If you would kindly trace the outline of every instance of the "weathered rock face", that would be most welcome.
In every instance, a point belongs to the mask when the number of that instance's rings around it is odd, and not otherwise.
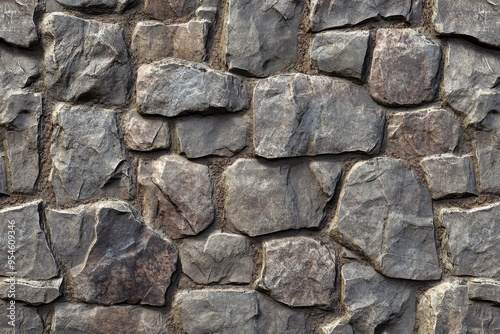
[[[3,155],[0,155],[0,195],[10,195],[10,192],[8,187],[7,178],[7,173],[5,161]]]
[[[226,30],[226,62],[229,70],[246,73],[252,76],[264,77],[282,70],[296,62],[298,49],[298,30],[301,19],[302,1],[297,0],[257,1],[248,1],[230,0]]]
[[[22,53],[15,49],[4,46],[0,47],[0,91],[3,95],[9,90],[14,90],[23,88],[33,82],[33,81],[39,74],[38,60],[34,57],[28,54]]]
[[[179,18],[193,14],[201,3],[207,1],[193,0],[168,0],[164,1],[156,0],[144,0],[144,8],[143,12],[150,17],[158,20],[162,20],[170,18]]]
[[[143,199],[143,214],[147,224],[161,231],[172,238],[179,238],[183,236],[196,235],[207,228],[213,222],[215,213],[213,194],[213,187],[210,172],[206,166],[191,162],[179,156],[171,155],[166,155],[151,161],[141,160],[139,164],[138,181]]]
[[[345,243],[360,251],[371,260],[377,269],[384,275],[390,277],[417,280],[428,280],[439,279],[441,275],[434,238],[434,230],[432,204],[427,189],[420,183],[414,170],[404,167],[401,160],[390,158],[377,158],[362,162],[356,163],[348,173],[345,187],[341,193],[338,211],[332,227],[332,233],[340,238]]]
[[[333,323],[326,325],[321,328],[321,334],[354,334],[353,329],[352,327],[346,319],[342,318],[340,318],[333,322]]]
[[[112,11],[121,12],[127,7],[135,1],[131,0],[55,0],[60,4],[67,8],[81,11],[85,12],[96,13],[106,13]]]
[[[51,95],[62,101],[92,101],[110,105],[122,105],[128,102],[131,73],[127,48],[123,36],[123,32],[119,25],[114,24],[82,19],[62,13],[51,13],[45,17],[42,26],[42,33],[51,41],[46,45],[45,56],[45,82]]]
[[[293,166],[285,164],[267,164],[249,159],[239,159],[224,172],[224,178],[227,189],[225,205],[226,218],[238,231],[251,236],[255,236],[290,229],[318,227],[323,219],[326,204],[332,197],[341,174],[341,165],[335,162],[323,161],[304,163]]]
[[[324,154],[333,154],[345,152],[354,152],[377,153],[383,140],[384,114],[382,107],[378,106],[361,87],[344,80],[318,76],[309,76],[302,74],[276,76],[259,81],[254,92],[254,142],[257,155],[267,158],[274,158]]]
[[[156,117],[150,117],[146,118],[137,113],[134,109],[122,116],[124,132],[124,140],[128,148],[132,150],[143,151],[148,151],[160,149],[166,149],[170,147],[171,141],[171,137],[168,122],[164,119]]]
[[[305,237],[293,237],[282,239],[264,242],[264,266],[258,287],[266,291],[276,300],[291,306],[323,306],[330,307],[333,301],[333,293],[335,289],[335,257],[329,249],[316,240]]]
[[[415,105],[433,100],[436,96],[439,83],[438,73],[440,65],[441,53],[440,47],[432,42],[427,37],[413,29],[377,29],[376,44],[374,49],[370,74],[368,80],[369,90],[374,99],[384,104],[397,106],[402,105]]]
[[[104,201],[97,204],[84,205],[73,209],[61,210],[50,209],[47,213],[47,221],[54,250],[68,272],[75,292],[75,299],[89,303],[108,304],[122,303],[154,305],[164,305],[166,292],[172,275],[176,268],[178,253],[174,244],[169,240],[157,236],[140,221],[136,213],[127,203],[118,201]]]
[[[495,203],[490,205],[469,210],[454,208],[441,210],[440,214],[443,224],[446,229],[446,233],[447,243],[451,257],[452,271],[453,275],[465,275],[470,276],[500,278],[500,244],[498,240],[500,233],[500,203]]]
[[[38,5],[38,0],[14,1],[2,0],[0,3],[0,10],[3,14],[0,24],[0,39],[8,43],[24,47],[28,47],[38,40],[37,30],[34,21],[34,15]]]
[[[470,300],[487,301],[492,302],[496,304],[500,304],[500,281],[496,280],[488,279],[475,279],[473,278],[469,280],[467,285],[468,289],[468,296]]]
[[[33,305],[47,304],[57,299],[61,294],[62,278],[56,278],[56,279],[40,281],[36,280],[30,280],[18,278],[15,284],[15,300],[27,303]],[[3,278],[0,282],[0,298],[5,300],[9,298],[9,291],[11,283],[10,278]]]
[[[489,113],[480,124],[481,129],[475,132],[473,136],[474,138],[473,142],[475,147],[475,151],[479,168],[479,187],[481,192],[494,193],[500,194],[500,183],[498,182],[500,175],[500,118],[498,114],[494,113]]]
[[[204,114],[218,112],[233,112],[247,108],[249,103],[247,90],[243,81],[236,76],[212,70],[205,65],[173,59],[161,61],[140,66],[138,70],[136,89],[139,112],[145,114],[155,114],[170,117],[183,114],[198,113]]]
[[[129,199],[132,188],[130,170],[130,164],[127,160],[123,146],[120,140],[115,112],[97,107],[73,106],[61,103],[56,106],[53,116],[55,128],[51,150],[53,165],[51,173],[51,180],[58,203],[67,203],[102,196],[112,196],[116,198]]]
[[[40,334],[44,333],[44,329],[42,320],[36,309],[37,308],[24,306],[23,304],[17,303],[15,305],[15,317],[14,326],[8,323],[11,321],[7,316],[7,309],[10,305],[8,301],[0,300],[0,308],[6,312],[4,316],[0,317],[0,330],[2,333],[9,334],[23,333],[30,334]]]

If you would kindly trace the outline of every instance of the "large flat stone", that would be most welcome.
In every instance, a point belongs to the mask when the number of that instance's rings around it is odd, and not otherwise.
[[[28,307],[20,303],[15,302],[15,319],[12,326],[9,322],[13,321],[6,315],[10,315],[10,309],[7,314],[8,307],[10,307],[10,301],[6,301],[0,300],[0,307],[4,312],[4,316],[0,317],[0,332],[3,334],[16,334],[20,333],[27,334],[40,334],[44,333],[44,325],[42,319],[37,311],[36,307]]]
[[[113,11],[117,12],[121,12],[135,1],[131,0],[54,0],[58,3],[68,9],[97,14],[104,13],[108,13]]]
[[[15,279],[15,300],[18,301],[24,302],[31,305],[35,305],[48,304],[57,299],[61,294],[62,278],[57,278],[50,280],[30,280],[19,278]],[[12,282],[10,278],[4,278],[0,280],[0,298],[5,299],[3,300],[9,299],[9,292]]]
[[[500,116],[495,112],[488,114],[480,124],[480,129],[479,129],[473,133],[473,142],[479,170],[479,188],[481,193],[493,193],[500,194]]]
[[[0,11],[2,14],[2,19],[0,22],[0,40],[23,47],[28,47],[38,41],[38,35],[34,19],[35,12],[36,12],[39,5],[37,0],[12,1],[10,0],[0,0]]]
[[[280,75],[261,80],[257,83],[254,93],[254,141],[256,154],[266,158],[274,158],[350,152],[378,153],[383,137],[384,119],[384,110],[373,101],[363,88],[348,81],[320,76],[310,76],[302,74]]]
[[[128,148],[132,150],[143,151],[149,151],[169,148],[171,144],[171,136],[168,121],[161,117],[144,117],[136,112],[134,109],[129,112],[125,113],[122,117],[125,143]]]
[[[38,77],[40,73],[38,65],[38,59],[32,54],[20,52],[19,50],[5,46],[0,47],[0,91],[2,94],[6,94],[8,90],[15,90],[26,87],[34,81],[34,79]]]

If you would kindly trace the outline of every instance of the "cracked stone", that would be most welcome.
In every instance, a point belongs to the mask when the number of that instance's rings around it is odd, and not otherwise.
[[[56,0],[58,3],[68,9],[78,10],[84,12],[94,13],[97,14],[104,13],[108,13],[111,11],[117,12],[119,13],[123,11],[132,4],[135,2],[132,0]]]
[[[351,325],[349,323],[345,318],[340,318],[329,324],[322,327],[321,330],[321,334],[353,334],[353,330]]]
[[[489,113],[480,124],[481,128],[473,133],[473,142],[479,169],[479,187],[481,193],[495,193],[500,194],[500,183],[498,182],[500,175],[500,118],[498,114],[494,113]]]
[[[467,285],[468,289],[468,296],[470,300],[485,301],[492,302],[496,304],[500,304],[500,280],[470,278]]]
[[[4,95],[10,90],[15,90],[26,87],[34,81],[34,79],[38,77],[40,73],[38,65],[38,61],[35,56],[25,52],[20,52],[19,50],[5,46],[0,47],[0,92]]]
[[[156,117],[144,117],[136,112],[134,109],[129,112],[124,114],[122,118],[123,119],[124,139],[127,147],[132,150],[143,151],[149,151],[169,148],[171,144],[171,136],[168,122],[164,118]]]
[[[32,305],[49,304],[61,295],[62,278],[57,278],[55,279],[42,281],[38,280],[28,280],[20,278],[16,278],[15,301],[20,301]],[[10,283],[11,283],[9,278],[3,278],[0,282],[0,298],[5,299],[9,298],[8,294]]]
[[[6,301],[0,300],[0,308],[5,311],[4,316],[0,317],[0,332],[3,334],[15,334],[19,333],[28,334],[40,334],[44,333],[44,325],[40,316],[37,311],[37,308],[33,307],[29,307],[24,305],[20,303],[15,303],[15,316],[14,327],[9,324],[10,321],[12,321],[7,315],[7,310],[10,306],[10,302]]]
[[[3,13],[0,23],[0,39],[8,43],[23,47],[29,47],[38,41],[38,35],[34,19],[35,12],[37,11],[39,5],[37,0],[24,0],[22,1],[0,0],[0,12]]]

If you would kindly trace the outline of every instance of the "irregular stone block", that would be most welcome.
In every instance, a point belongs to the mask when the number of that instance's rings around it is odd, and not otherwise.
[[[98,13],[107,13],[113,11],[117,12],[121,12],[130,5],[134,3],[134,0],[56,0],[59,4],[69,9],[79,10],[83,12]]]
[[[50,177],[58,203],[68,203],[103,196],[112,196],[117,198],[128,199],[132,188],[130,172],[130,164],[127,160],[125,152],[117,126],[116,113],[110,110],[98,107],[82,106],[72,106],[61,103],[56,106],[53,114],[54,130],[50,152],[52,156],[53,165]]]
[[[363,88],[348,81],[320,76],[310,76],[301,74],[281,75],[261,80],[257,83],[254,93],[254,142],[257,155],[267,158],[277,158],[307,155],[332,154],[347,152],[353,152],[378,153],[383,137],[384,121],[384,109],[376,104],[370,97]]]
[[[35,307],[28,307],[20,303],[15,303],[15,321],[13,321],[14,326],[12,326],[12,320],[6,315],[11,315],[10,311],[7,310],[10,305],[10,301],[6,301],[0,300],[0,307],[4,312],[4,316],[0,317],[0,332],[4,334],[14,334],[18,333],[29,334],[40,334],[44,333],[44,325],[40,316]]]
[[[271,297],[278,301],[294,307],[313,306],[322,306],[331,307],[333,300],[333,293],[335,289],[335,258],[329,249],[316,240],[305,237],[292,237],[264,242],[264,265],[258,287],[268,292]]]
[[[339,205],[333,224],[331,232],[352,248],[360,251],[372,261],[378,271],[388,277],[416,280],[430,280],[439,279],[442,273],[439,264],[434,237],[432,202],[426,187],[419,182],[416,172],[412,169],[406,168],[401,160],[390,158],[376,158],[370,160],[356,163],[348,173],[345,186],[340,196]]]
[[[480,124],[481,128],[480,130],[474,132],[473,137],[475,152],[479,168],[479,184],[480,192],[493,193],[500,194],[500,181],[499,183],[500,174],[500,118],[498,114],[494,113],[489,113]]]
[[[28,0],[20,1],[0,0],[0,12],[3,13],[0,23],[0,40],[23,47],[28,47],[38,41],[38,35],[34,19],[35,11],[37,10],[38,2],[37,0]]]
[[[326,161],[308,162],[293,166],[286,164],[267,164],[251,159],[238,159],[234,164],[228,167],[224,174],[224,180],[227,191],[225,203],[225,213],[228,220],[237,230],[250,236],[256,236],[289,229],[310,228],[319,226],[325,214],[324,210],[328,202],[332,197],[341,174],[342,167],[340,163]]]
[[[365,61],[368,48],[369,36],[369,30],[364,31],[342,32],[330,31],[317,34],[313,40],[311,52],[311,59],[315,61],[320,71],[334,75],[362,80],[365,65]]]
[[[146,118],[137,113],[135,110],[129,112],[124,114],[122,120],[123,118],[124,139],[127,147],[132,150],[143,151],[148,151],[160,149],[166,149],[170,147],[171,143],[171,136],[168,122],[164,118],[152,117]]]
[[[28,280],[20,278],[15,279],[15,300],[24,302],[33,305],[47,304],[50,303],[59,297],[61,293],[60,289],[62,284],[62,278],[58,278],[46,281]],[[9,298],[8,290],[11,285],[12,284],[10,278],[3,278],[0,282],[0,298],[5,299]]]
[[[488,279],[477,279],[473,278],[469,280],[467,285],[468,289],[468,295],[469,299],[474,300],[485,301],[492,302],[496,304],[500,304],[500,281],[496,280]]]
[[[143,114],[154,114],[171,117],[183,114],[201,113],[202,114],[240,111],[248,107],[249,103],[248,93],[244,82],[236,76],[222,72],[213,70],[202,64],[173,59],[164,60],[140,66],[138,70],[136,87],[139,112]]]
[[[301,0],[249,1],[229,0],[228,17],[226,25],[225,56],[227,65],[230,71],[242,72],[251,76],[264,77],[282,70],[296,62],[298,50],[298,32],[303,4]]]
[[[0,92],[4,95],[10,90],[15,90],[26,87],[33,82],[35,78],[39,76],[39,72],[38,61],[35,56],[22,52],[16,49],[5,46],[0,47]]]
[[[62,13],[49,13],[42,22],[42,32],[49,41],[45,48],[45,83],[50,94],[57,99],[65,101],[89,101],[112,105],[121,105],[128,102],[131,73],[130,63],[126,44],[123,37],[123,30],[118,24],[104,23],[92,20],[86,20]]]
[[[160,20],[164,20],[170,18],[179,18],[191,15],[195,12],[198,7],[203,1],[197,0],[144,0],[144,6],[143,13],[155,19]]]
[[[238,115],[223,115],[219,116],[189,117],[177,119],[176,128],[176,132],[179,139],[180,151],[185,154],[189,158],[197,158],[212,155],[228,157],[233,156],[242,150],[247,146],[247,139],[249,132],[249,126],[246,117]]]
[[[155,234],[143,224],[135,211],[128,203],[119,201],[102,201],[95,204],[84,205],[73,209],[61,210],[52,209],[47,211],[47,221],[54,250],[69,274],[76,300],[81,300],[87,303],[97,303],[106,305],[119,303],[142,304],[160,306],[165,304],[165,295],[176,267],[178,254],[176,247],[169,239],[163,239]]]
[[[7,178],[7,173],[5,161],[4,156],[0,154],[0,195],[10,195],[10,192],[8,187]]]
[[[143,215],[147,224],[173,238],[178,238],[191,235],[197,235],[208,227],[214,220],[215,212],[212,181],[208,167],[200,164],[191,162],[184,158],[174,155],[166,155],[153,160],[140,160],[139,164],[138,181],[143,200],[142,205]]]
[[[326,325],[321,328],[321,334],[353,334],[353,330],[351,325],[349,323],[345,318],[340,318],[333,322],[333,323]]]

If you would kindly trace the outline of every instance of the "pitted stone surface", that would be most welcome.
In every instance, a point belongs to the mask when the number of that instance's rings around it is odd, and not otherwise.
[[[32,305],[48,304],[57,299],[61,294],[62,277],[49,280],[30,280],[18,278],[16,279],[15,300],[20,301]],[[9,299],[9,291],[11,283],[10,278],[4,278],[0,280],[0,298],[5,299]]]
[[[27,53],[23,53],[16,49],[4,46],[0,47],[0,91],[3,95],[9,90],[15,90],[29,86],[40,73],[38,65],[38,61],[36,57]]]
[[[23,1],[0,0],[0,11],[2,14],[2,18],[0,22],[0,39],[8,43],[23,47],[28,47],[38,41],[38,35],[35,23],[34,22],[34,16],[38,6],[39,6],[38,0],[21,0]]]
[[[56,0],[59,4],[69,9],[77,10],[85,12],[96,13],[107,13],[111,11],[120,12],[124,11],[129,6],[135,2],[132,0]]]
[[[165,119],[157,117],[144,117],[136,112],[134,109],[122,116],[124,132],[124,140],[128,148],[132,150],[143,151],[149,151],[169,148],[171,143],[171,136],[168,123]]]
[[[500,116],[496,113],[489,113],[480,124],[480,129],[473,134],[473,142],[479,169],[479,186],[480,192],[493,193],[500,194],[500,182],[499,184],[500,173]]]
[[[468,295],[469,299],[473,300],[493,302],[494,303],[500,305],[500,281],[491,279],[484,279],[470,278],[467,285],[468,289]]]

